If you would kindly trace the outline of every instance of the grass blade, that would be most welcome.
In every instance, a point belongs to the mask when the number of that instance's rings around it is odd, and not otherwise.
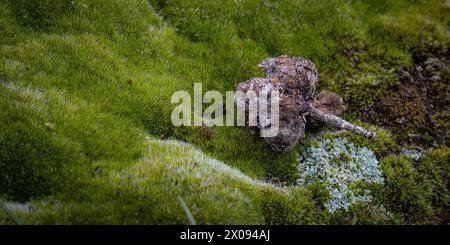
[[[191,212],[184,201],[181,196],[178,196],[178,199],[181,204],[184,211],[191,225],[196,225],[196,222]]]
[[[3,201],[0,201],[0,210],[3,210],[10,219],[14,221],[17,225],[21,225],[22,223],[22,222],[15,214],[12,210],[7,207]]]

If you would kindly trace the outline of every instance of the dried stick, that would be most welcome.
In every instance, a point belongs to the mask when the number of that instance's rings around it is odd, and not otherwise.
[[[334,115],[327,113],[321,111],[314,107],[315,106],[310,105],[308,109],[310,116],[317,120],[325,123],[331,125],[335,126],[339,128],[348,130],[355,133],[370,139],[376,138],[376,134],[361,127],[354,125],[343,119]]]

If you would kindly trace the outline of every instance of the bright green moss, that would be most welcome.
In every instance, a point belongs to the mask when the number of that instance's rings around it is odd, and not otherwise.
[[[19,95],[0,85],[0,116],[0,193],[6,195],[10,198],[22,201],[26,200],[32,197],[46,195],[62,190],[71,180],[70,171],[70,163],[74,161],[77,157],[77,146],[70,142],[54,137],[54,133],[45,126],[48,120],[39,104],[35,104],[30,95]]]
[[[70,0],[44,1],[16,0],[18,1],[6,1],[12,8],[15,17],[18,22],[22,25],[26,27],[30,27],[36,30],[44,30],[52,26],[53,24],[72,11],[73,11],[73,5]]]
[[[61,193],[50,198],[43,198],[32,201],[27,210],[16,208],[12,205],[13,209],[24,222],[41,224],[54,223],[83,224],[108,224],[115,223],[138,224],[187,224],[188,220],[177,197],[182,197],[198,224],[260,224],[265,223],[288,224],[303,224],[316,222],[310,192],[300,187],[276,187],[250,178],[238,170],[208,157],[190,145],[174,141],[151,140],[145,144],[149,148],[142,158],[126,167],[116,168],[112,162],[95,162],[103,171],[95,173],[92,169],[93,178],[88,179],[73,193]]]
[[[279,224],[309,224],[319,222],[315,214],[316,210],[313,202],[312,201],[310,192],[302,188],[294,187],[288,188],[290,189],[279,190],[271,188],[265,188],[261,190],[260,204],[265,220],[265,224],[270,224],[274,225]]]
[[[51,194],[64,189],[72,184],[77,177],[78,171],[84,171],[88,163],[94,160],[107,159],[113,159],[126,161],[140,156],[142,147],[134,142],[139,137],[138,130],[118,127],[115,119],[106,114],[99,114],[91,109],[88,104],[78,101],[74,102],[64,97],[56,91],[41,92],[30,87],[22,88],[12,84],[0,85],[2,99],[0,105],[2,109],[0,143],[1,168],[0,173],[2,184],[1,192],[16,200],[26,200],[30,198]],[[102,121],[102,125],[94,125],[95,121]],[[79,113],[83,113],[82,118]]]

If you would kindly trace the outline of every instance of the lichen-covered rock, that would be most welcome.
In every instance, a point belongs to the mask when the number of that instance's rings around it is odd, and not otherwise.
[[[272,84],[277,85],[284,90],[285,93],[294,97],[300,97],[304,100],[308,100],[313,99],[316,80],[317,82],[317,72],[315,66],[311,61],[301,57],[292,57],[285,55],[283,55],[276,58],[271,58],[265,59],[262,63],[258,65],[265,73],[266,77]]]
[[[337,95],[328,91],[324,91],[320,93],[315,98],[315,87],[317,79],[317,72],[315,66],[311,61],[301,57],[292,57],[285,55],[275,58],[269,58],[264,60],[259,66],[265,74],[266,78],[253,78],[245,82],[238,84],[236,91],[246,93],[253,90],[257,97],[236,97],[236,103],[239,108],[248,112],[250,103],[257,103],[261,95],[267,96],[270,91],[277,91],[279,94],[279,131],[274,137],[264,137],[265,141],[276,151],[290,151],[295,148],[300,138],[304,136],[304,132],[307,120],[313,123],[317,121],[322,122],[353,131],[371,139],[375,134],[357,126],[353,125],[338,117],[337,117],[345,108],[342,99]],[[270,125],[265,125],[257,120],[259,119],[254,116],[249,116],[249,125],[256,125],[260,129],[264,129]],[[270,108],[270,100],[268,100],[268,108]]]
[[[276,151],[290,151],[296,146],[300,138],[304,135],[305,121],[300,115],[306,110],[306,105],[303,98],[307,98],[311,100],[314,93],[314,89],[317,76],[314,64],[310,61],[300,57],[289,57],[285,55],[277,58],[272,58],[266,59],[259,65],[266,74],[266,78],[253,78],[238,85],[236,90],[246,93],[253,90],[257,96],[261,95],[263,91],[267,93],[274,90],[278,91],[280,95],[279,108],[279,133],[274,137],[266,137],[265,139],[270,146]],[[245,101],[237,100],[237,105],[242,107],[248,112],[248,104],[256,101],[248,101],[256,98],[250,98]],[[265,127],[258,122],[257,125],[261,130]],[[249,118],[250,123],[257,118]]]

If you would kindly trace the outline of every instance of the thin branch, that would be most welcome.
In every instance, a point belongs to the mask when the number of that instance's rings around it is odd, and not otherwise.
[[[342,129],[345,129],[365,137],[371,139],[375,138],[376,134],[361,127],[354,125],[343,119],[331,114],[323,112],[319,110],[312,106],[309,106],[308,110],[311,116],[315,119],[330,125],[332,125]]]

